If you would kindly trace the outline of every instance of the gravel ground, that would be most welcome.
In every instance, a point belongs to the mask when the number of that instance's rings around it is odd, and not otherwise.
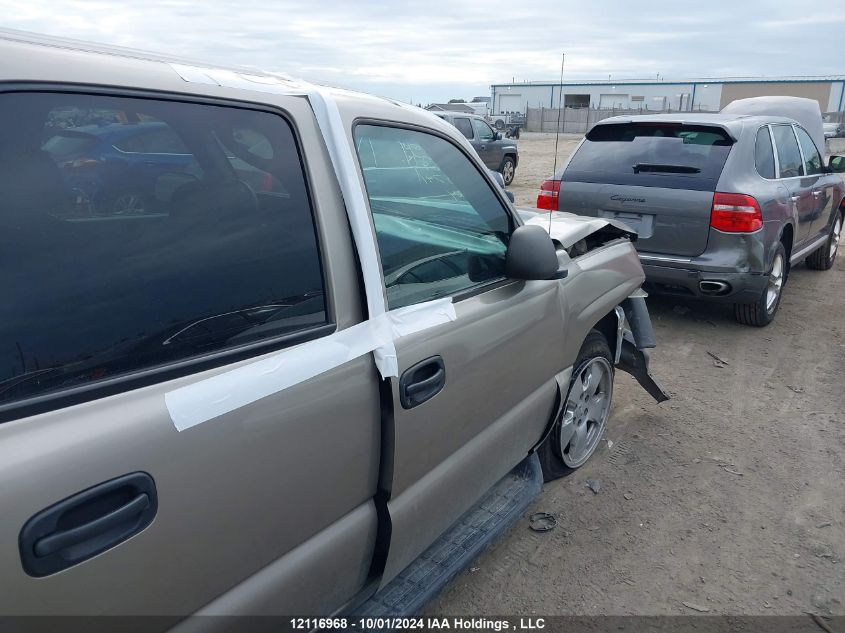
[[[818,273],[800,264],[793,269],[776,322],[764,329],[739,326],[728,307],[655,297],[648,300],[659,343],[652,357],[652,368],[674,398],[658,406],[626,374],[617,377],[614,405],[605,441],[590,462],[570,477],[548,484],[529,510],[551,512],[559,519],[556,530],[542,534],[530,532],[525,518],[483,554],[426,608],[428,614],[606,615],[687,615],[699,613],[742,615],[800,615],[804,612],[845,615],[845,253],[841,252],[833,270]],[[521,162],[513,188],[519,204],[532,206],[539,182],[552,171],[554,135],[525,134],[520,141]],[[561,156],[570,153],[579,139],[561,136]],[[587,477],[602,482],[596,495],[585,486]],[[836,141],[832,151],[845,153],[845,142]]]

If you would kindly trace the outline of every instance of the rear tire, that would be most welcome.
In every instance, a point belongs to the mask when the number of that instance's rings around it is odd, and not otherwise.
[[[742,324],[758,327],[766,326],[773,321],[781,302],[783,287],[786,281],[788,265],[784,243],[778,243],[769,273],[767,286],[763,290],[759,298],[752,304],[734,304],[735,320]]]
[[[605,430],[612,402],[614,371],[610,347],[604,336],[598,330],[590,330],[579,352],[561,411],[561,417],[556,421],[551,433],[538,450],[545,482],[551,481],[572,473],[588,461],[598,447]]]
[[[837,249],[843,228],[845,211],[839,211],[833,221],[827,241],[822,246],[807,257],[805,261],[807,267],[816,270],[829,270],[833,265],[835,261]]]

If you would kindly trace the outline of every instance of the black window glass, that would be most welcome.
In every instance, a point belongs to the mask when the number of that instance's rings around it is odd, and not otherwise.
[[[658,122],[648,123],[601,124],[594,126],[570,161],[564,175],[566,181],[659,187],[707,191],[714,191],[734,141],[719,127]]]
[[[60,94],[15,94],[0,95],[0,283],[7,294],[0,310],[0,404],[261,341],[327,322],[316,234],[299,155],[290,126],[278,115],[242,109],[138,99]]]
[[[503,276],[505,250],[512,226],[510,217],[490,186],[468,157],[448,141],[435,135],[404,129],[359,124],[355,131],[355,138],[374,221],[387,292],[388,306],[394,308],[450,295]]]
[[[485,122],[479,119],[472,119],[472,123],[477,139],[483,141],[493,141],[494,133],[491,127]]]
[[[806,175],[818,175],[824,173],[824,168],[822,159],[820,154],[814,143],[805,129],[797,126],[795,128],[804,158],[804,169]]]
[[[774,136],[779,165],[779,176],[783,178],[803,176],[802,160],[798,144],[791,125],[773,125],[771,128]]]
[[[470,119],[461,117],[462,118],[455,118],[454,123],[455,127],[468,139],[473,139],[473,134],[472,125]]]
[[[758,130],[755,143],[755,165],[758,172],[763,178],[772,179],[776,178],[775,169],[774,155],[769,130],[769,128],[764,126]]]

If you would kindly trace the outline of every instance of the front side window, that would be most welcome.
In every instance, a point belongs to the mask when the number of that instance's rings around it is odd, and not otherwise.
[[[795,128],[804,158],[804,169],[806,175],[818,175],[824,173],[823,162],[820,154],[811,138],[804,128],[797,126]]]
[[[485,141],[492,141],[494,137],[494,133],[491,127],[485,122],[479,119],[472,119],[472,123],[478,140]]]
[[[774,156],[769,129],[766,125],[758,130],[755,143],[755,165],[758,173],[763,177],[769,179],[776,178]]]
[[[371,125],[358,125],[355,130],[355,140],[375,226],[387,293],[388,305],[391,309],[451,295],[504,276],[505,253],[513,221],[496,195],[470,159],[451,143],[435,135],[411,130]]]
[[[473,132],[471,123],[470,119],[463,117],[459,117],[454,119],[454,124],[457,129],[468,139],[473,139]]]
[[[236,108],[114,97],[48,93],[0,94],[0,252],[3,258],[0,279],[6,298],[0,309],[0,404],[80,386],[276,338],[327,323],[317,239],[299,153],[289,124],[278,115]]]
[[[780,170],[779,175],[780,178],[798,177],[803,175],[802,160],[800,150],[791,125],[780,124],[771,126],[772,131],[774,136]]]

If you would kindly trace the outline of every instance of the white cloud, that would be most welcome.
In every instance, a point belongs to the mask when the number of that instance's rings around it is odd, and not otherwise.
[[[213,62],[259,67],[338,85],[345,85],[405,100],[426,101],[487,94],[490,84],[516,80],[556,80],[560,69],[560,52],[567,51],[565,74],[568,78],[642,77],[660,75],[667,78],[684,76],[821,74],[845,72],[845,40],[839,34],[845,15],[812,14],[795,17],[794,4],[785,2],[712,0],[701,7],[669,1],[636,5],[620,0],[597,3],[554,0],[537,0],[519,5],[483,1],[453,0],[449,3],[372,1],[238,0],[29,0],[0,0],[0,26],[163,52]]]

